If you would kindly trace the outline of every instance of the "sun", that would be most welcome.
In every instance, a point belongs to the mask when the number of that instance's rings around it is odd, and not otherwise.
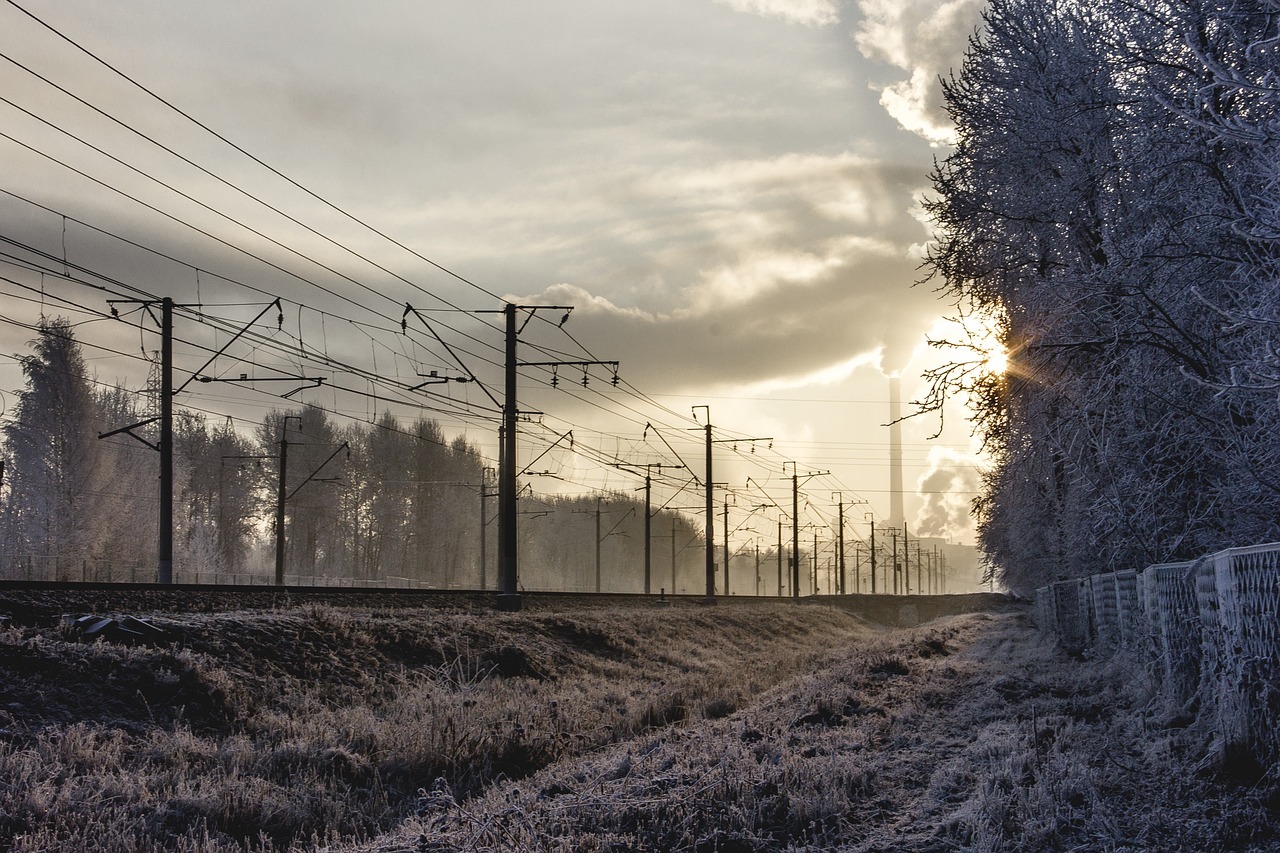
[[[998,375],[1004,375],[1008,369],[1008,354],[998,342],[992,340],[991,345],[985,353],[984,362],[986,369],[991,373]]]

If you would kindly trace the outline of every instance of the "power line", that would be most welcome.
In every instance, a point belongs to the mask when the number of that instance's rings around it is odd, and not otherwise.
[[[12,6],[55,35],[109,70],[203,130],[322,204],[444,273],[494,299],[501,299],[498,295],[473,282],[452,270],[424,256],[334,204],[257,157],[103,59],[12,0],[7,0]]]
[[[270,170],[300,189],[356,222],[368,228],[398,246],[412,252],[401,244],[393,240],[370,226],[366,225],[330,203],[326,201],[282,174],[273,169],[265,163],[242,149],[226,140],[226,139],[181,111],[168,102],[156,95],[148,89],[125,75],[106,63],[95,55],[91,53],[39,19],[17,4],[9,0],[11,4],[71,44],[139,88],[151,95],[167,106],[178,111],[182,115],[195,123],[221,140],[234,147],[239,151]],[[620,416],[624,419],[628,419],[629,416],[624,413],[630,413],[639,418],[643,418],[645,423],[650,423],[653,419],[653,417],[635,407],[622,402],[614,398],[610,398],[613,407],[607,409],[597,400],[602,396],[598,389],[592,389],[586,393],[589,396],[582,396],[573,391],[571,394],[572,398],[585,405],[593,407],[600,410],[605,411],[614,416]],[[637,388],[624,380],[623,387],[626,393],[633,396],[636,400],[644,404],[664,413],[669,417],[679,418],[681,423],[687,422],[687,418],[679,415],[652,398],[646,395]],[[302,339],[303,331],[301,322],[299,322],[298,332],[298,336],[294,339],[298,345],[296,352],[297,357],[310,360],[319,363],[326,363],[330,366],[335,366],[342,363],[330,359],[327,353],[320,353],[313,348],[309,349],[305,346]],[[278,266],[272,264],[250,253],[250,257],[273,266],[278,270],[299,280],[315,287],[329,295],[355,305],[359,304],[338,294],[331,290],[315,282],[310,281],[304,277]],[[383,401],[405,405],[414,405],[414,403],[399,397],[383,397],[379,395],[362,392],[352,389],[341,389],[346,393],[360,394],[366,399],[371,399],[377,401]],[[375,369],[372,371],[362,368],[357,368],[353,365],[345,365],[352,368],[352,373],[360,376],[371,382],[386,382],[385,377],[379,375],[376,366],[376,362],[377,354],[375,349],[374,355],[375,361]],[[71,167],[64,163],[60,164],[71,169],[86,178],[94,181],[113,191],[121,192],[108,184],[90,176]],[[561,351],[539,344],[530,343],[529,346],[538,350],[550,353],[561,353]],[[454,276],[493,297],[498,299],[497,295],[483,289],[450,271],[443,270]],[[590,350],[584,346],[566,330],[564,333],[584,352],[590,355]],[[154,211],[168,217],[181,224],[188,225],[188,227],[194,227],[178,218],[159,210],[158,208],[150,208]],[[466,336],[473,340],[481,343],[485,346],[498,349],[489,343],[481,341],[477,338],[470,336]],[[33,151],[35,150],[11,137],[6,137],[12,141],[21,146]],[[224,245],[237,251],[244,252],[242,249],[224,241],[221,241]],[[394,351],[384,343],[377,341],[373,341],[373,346],[381,345],[386,349],[394,353]],[[373,311],[366,306],[360,306],[385,319],[391,319],[375,311]],[[263,346],[279,346],[275,342],[265,341],[261,342]],[[426,262],[436,266],[430,259],[425,258],[415,252],[414,254]],[[405,389],[396,388],[388,382],[387,387],[393,389],[394,393]],[[274,352],[283,357],[285,352],[282,348]],[[641,420],[631,419],[637,427],[641,424]],[[146,205],[131,196],[124,194],[127,197],[139,203]],[[260,232],[253,229],[249,229],[260,236],[265,236]],[[338,275],[343,275],[326,267],[324,268]],[[462,334],[458,330],[450,328],[451,332]],[[351,322],[354,326],[354,321],[347,318],[343,318],[347,322]],[[298,303],[299,311],[305,306],[301,303]],[[601,451],[602,459],[608,456]],[[666,428],[671,429],[675,429],[667,423]],[[415,345],[421,346],[421,343],[415,341]],[[206,232],[200,231],[206,236],[210,236]],[[327,315],[323,312],[320,312],[322,317]],[[475,357],[473,353],[468,353],[469,356]],[[35,151],[34,153],[41,154],[42,152]],[[490,364],[497,364],[490,360]],[[320,309],[311,309],[318,312]],[[335,400],[335,411],[336,409],[336,398]],[[276,245],[283,245],[277,242]],[[330,314],[326,316],[336,316]],[[348,279],[354,282],[354,279]],[[270,209],[274,209],[267,205]],[[369,336],[373,340],[372,335]],[[760,464],[764,464],[762,460]],[[775,458],[782,458],[778,456]]]

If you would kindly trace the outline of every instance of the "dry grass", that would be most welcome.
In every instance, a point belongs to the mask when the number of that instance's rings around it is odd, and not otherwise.
[[[1220,778],[1201,760],[1209,745],[1192,730],[1148,730],[1143,689],[1126,673],[1066,659],[1041,644],[1023,617],[967,616],[853,645],[846,660],[778,687],[727,718],[653,733],[548,768],[525,781],[495,785],[483,798],[460,800],[443,783],[423,794],[417,816],[398,831],[364,849],[385,853],[430,850],[820,850],[869,851],[1275,850],[1280,841],[1277,816],[1280,794],[1274,777],[1241,786]]]
[[[421,789],[440,783],[464,802],[500,780],[520,779],[546,766],[663,727],[724,716],[786,678],[829,661],[833,650],[872,633],[853,617],[836,611],[773,605],[761,607],[598,610],[560,614],[441,613],[430,611],[355,612],[320,606],[285,610],[154,618],[175,642],[166,649],[78,643],[60,628],[12,628],[0,634],[0,850],[265,850],[350,843],[388,829],[413,810]]]
[[[156,617],[175,641],[167,649],[79,643],[55,627],[0,630],[0,851],[316,849],[381,851],[470,850],[830,850],[869,851],[1272,850],[1280,846],[1278,778],[1226,779],[1210,764],[1211,733],[1160,714],[1142,674],[1063,656],[1039,640],[1023,615],[967,615],[904,631],[878,632],[838,610],[780,605],[715,608],[626,609],[506,614],[404,610],[377,612],[311,606],[286,610]]]

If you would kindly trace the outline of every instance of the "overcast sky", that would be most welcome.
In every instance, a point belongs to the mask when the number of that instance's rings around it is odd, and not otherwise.
[[[978,20],[977,0],[431,0],[431,2],[21,2],[19,5],[302,185],[479,287],[473,289],[304,195],[108,72],[10,4],[0,2],[0,90],[11,102],[328,266],[321,270],[1,103],[0,131],[338,293],[336,298],[201,236],[7,139],[0,139],[2,189],[157,248],[206,271],[200,278],[9,197],[0,202],[4,234],[143,288],[204,304],[246,298],[244,289],[219,281],[218,274],[330,313],[328,320],[292,307],[286,327],[366,368],[413,373],[400,356],[378,355],[384,345],[334,323],[334,317],[400,319],[395,304],[437,307],[427,293],[467,308],[497,309],[505,299],[576,307],[566,327],[598,359],[619,360],[621,376],[650,400],[607,389],[607,372],[596,373],[591,397],[521,390],[521,406],[546,412],[544,433],[572,428],[598,450],[644,453],[639,441],[645,419],[683,429],[675,419],[706,403],[723,435],[776,439],[764,473],[729,456],[724,479],[782,477],[777,459],[793,460],[801,472],[831,470],[811,494],[825,507],[834,488],[888,517],[887,371],[902,371],[907,397],[923,393],[924,339],[949,309],[928,287],[914,287],[929,229],[920,208],[934,157],[946,156],[947,122],[937,80],[957,64]],[[907,423],[907,488],[926,492],[907,501],[912,526],[967,538],[964,508],[975,486],[968,427],[956,416],[931,447],[938,420]],[[145,133],[378,262],[392,274],[362,263],[156,149],[121,126]],[[568,454],[552,453],[562,483],[630,488],[625,477],[601,474]],[[142,349],[136,325],[90,323],[82,339]],[[138,364],[99,353],[92,362],[102,378],[136,383]],[[439,317],[449,327],[498,344],[492,318]],[[444,420],[496,456],[496,436],[474,419]],[[42,307],[16,298],[24,293],[1,285],[8,316],[31,322]],[[117,125],[12,64],[16,60],[118,119]],[[526,330],[549,348],[574,348],[545,323]],[[378,405],[315,394],[315,402],[357,413]],[[20,353],[31,333],[7,327],[0,352]],[[231,397],[182,398],[220,413]],[[91,297],[45,278],[47,292]],[[471,387],[450,390],[459,399],[485,403]],[[209,309],[233,317],[251,318],[253,309]],[[32,284],[31,274],[7,268],[1,274]],[[19,386],[11,361],[1,389]]]

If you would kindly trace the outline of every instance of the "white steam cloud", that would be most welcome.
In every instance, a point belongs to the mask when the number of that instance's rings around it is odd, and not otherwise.
[[[917,490],[924,503],[917,515],[915,528],[919,536],[948,537],[954,540],[971,541],[974,535],[974,524],[971,512],[971,502],[982,485],[978,466],[980,461],[975,455],[941,447],[935,447],[930,450],[930,468],[918,479]]]

